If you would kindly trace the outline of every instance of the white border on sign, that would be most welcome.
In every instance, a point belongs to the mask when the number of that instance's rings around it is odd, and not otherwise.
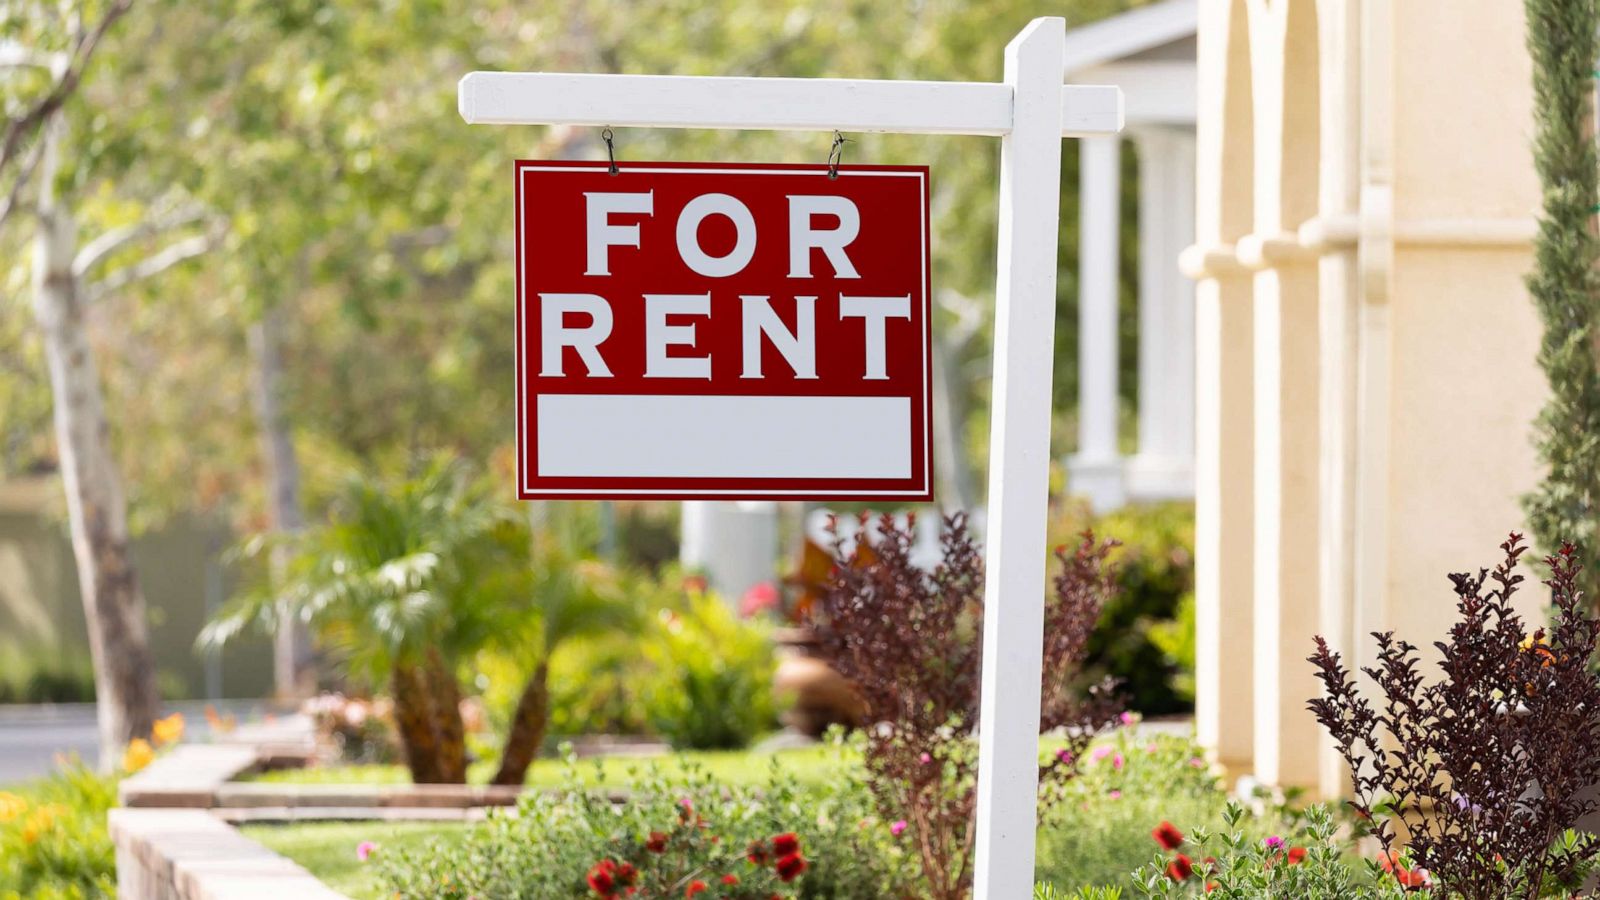
[[[920,439],[922,443],[924,481],[921,490],[817,490],[814,494],[834,498],[855,496],[924,498],[931,490],[932,476],[931,404],[932,378],[930,357],[932,312],[928,194],[925,171],[852,170],[840,167],[837,177],[914,177],[922,183],[919,193],[924,315],[922,340],[923,378],[921,397],[924,425]],[[517,335],[516,411],[518,426],[518,453],[522,493],[592,497],[611,495],[636,497],[649,496],[679,497],[686,489],[650,489],[646,488],[584,489],[535,488],[525,482],[530,466],[524,456],[528,438],[524,415],[523,378],[527,327],[525,320]],[[524,271],[528,264],[523,229],[526,218],[526,194],[523,188],[522,172],[609,171],[609,163],[550,165],[518,161],[516,167],[518,271],[516,275],[516,300],[520,316],[527,313],[523,291]],[[797,175],[817,178],[822,169],[774,168],[715,168],[656,165],[627,165],[627,171],[655,174]],[[804,489],[694,489],[692,493],[705,496],[751,496],[802,497],[810,493]]]

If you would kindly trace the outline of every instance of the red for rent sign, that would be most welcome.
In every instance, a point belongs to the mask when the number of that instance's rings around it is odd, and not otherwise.
[[[844,166],[830,179],[826,165],[626,163],[613,175],[605,163],[520,161],[516,164],[519,495],[525,498],[932,500],[928,173],[925,167]]]

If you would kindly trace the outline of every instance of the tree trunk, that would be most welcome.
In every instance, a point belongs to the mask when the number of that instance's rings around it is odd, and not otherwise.
[[[438,753],[439,742],[432,700],[419,670],[411,666],[396,664],[391,673],[390,680],[396,726],[413,784],[441,783]]]
[[[125,498],[113,456],[98,373],[88,340],[84,291],[73,266],[77,240],[72,212],[57,203],[53,192],[60,123],[46,126],[46,158],[41,176],[34,267],[34,306],[47,357],[54,405],[54,420],[75,560],[87,625],[96,686],[101,769],[109,769],[118,758],[121,748],[134,737],[147,737],[159,707],[154,667],[148,644],[145,605],[130,554]]]
[[[430,647],[428,653],[428,679],[434,700],[433,713],[438,741],[438,775],[440,783],[465,784],[467,768],[464,725],[460,709],[461,695],[459,684],[454,671],[446,662],[437,647]]]
[[[527,770],[535,758],[543,742],[548,723],[549,705],[548,672],[548,656],[539,663],[520,696],[505,744],[500,767],[492,782],[496,785],[520,786],[524,783]]]
[[[301,531],[304,523],[300,500],[300,473],[290,427],[281,405],[283,370],[280,352],[281,310],[270,304],[249,330],[249,344],[255,364],[253,390],[263,455],[268,475],[269,506],[273,528],[283,538]],[[316,675],[309,633],[302,623],[282,615],[274,641],[274,690],[279,699],[289,700],[309,697],[316,691]],[[284,583],[288,547],[280,544],[273,552],[269,561],[274,585]]]

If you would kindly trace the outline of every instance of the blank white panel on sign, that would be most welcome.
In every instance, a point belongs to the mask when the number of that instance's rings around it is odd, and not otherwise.
[[[537,465],[541,477],[784,478],[906,478],[911,474],[911,404],[907,397],[592,395],[585,394],[541,394],[537,399]],[[696,432],[698,440],[681,440],[685,432]]]

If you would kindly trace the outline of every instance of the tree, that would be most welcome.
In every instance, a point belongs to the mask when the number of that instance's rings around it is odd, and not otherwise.
[[[133,0],[116,0],[105,7],[94,20],[84,3],[61,9],[56,20],[43,10],[25,6],[11,7],[0,11],[1,34],[34,37],[36,44],[20,39],[0,42],[0,70],[9,69],[35,74],[34,84],[25,85],[19,92],[6,91],[7,121],[0,139],[0,186],[9,180],[10,185],[0,190],[5,199],[0,202],[0,226],[18,209],[28,184],[46,154],[42,136],[76,92],[86,70],[107,32],[130,8]],[[51,49],[51,44],[64,44],[60,49]]]
[[[1542,208],[1535,248],[1535,266],[1526,283],[1546,327],[1538,357],[1552,391],[1535,424],[1536,445],[1547,476],[1523,502],[1539,544],[1551,552],[1568,539],[1591,555],[1600,551],[1600,276],[1596,272],[1600,243],[1595,234],[1595,212],[1600,209],[1595,141],[1594,70],[1600,54],[1600,7],[1592,0],[1526,0],[1527,40],[1534,64],[1535,122],[1534,159],[1543,190]],[[1600,566],[1589,566],[1581,578],[1586,596],[1600,601]]]
[[[18,115],[10,117],[0,153],[0,172],[19,158],[3,213],[24,208],[36,217],[32,265],[33,309],[48,366],[59,460],[95,676],[102,763],[107,766],[124,743],[147,734],[158,710],[154,665],[148,647],[145,604],[130,554],[126,503],[121,477],[112,450],[100,377],[88,336],[88,311],[103,298],[155,276],[210,249],[216,232],[198,232],[149,250],[161,235],[205,223],[202,211],[168,194],[147,204],[134,203],[122,223],[81,244],[71,188],[92,184],[87,165],[77,165],[70,178],[63,172],[75,130],[69,98],[79,89],[86,65],[109,28],[129,8],[127,1],[106,8],[95,27],[85,25],[89,13],[80,6],[66,10],[55,28],[69,34],[68,50],[42,55],[20,46],[11,48],[17,64],[47,69],[51,85]]]

